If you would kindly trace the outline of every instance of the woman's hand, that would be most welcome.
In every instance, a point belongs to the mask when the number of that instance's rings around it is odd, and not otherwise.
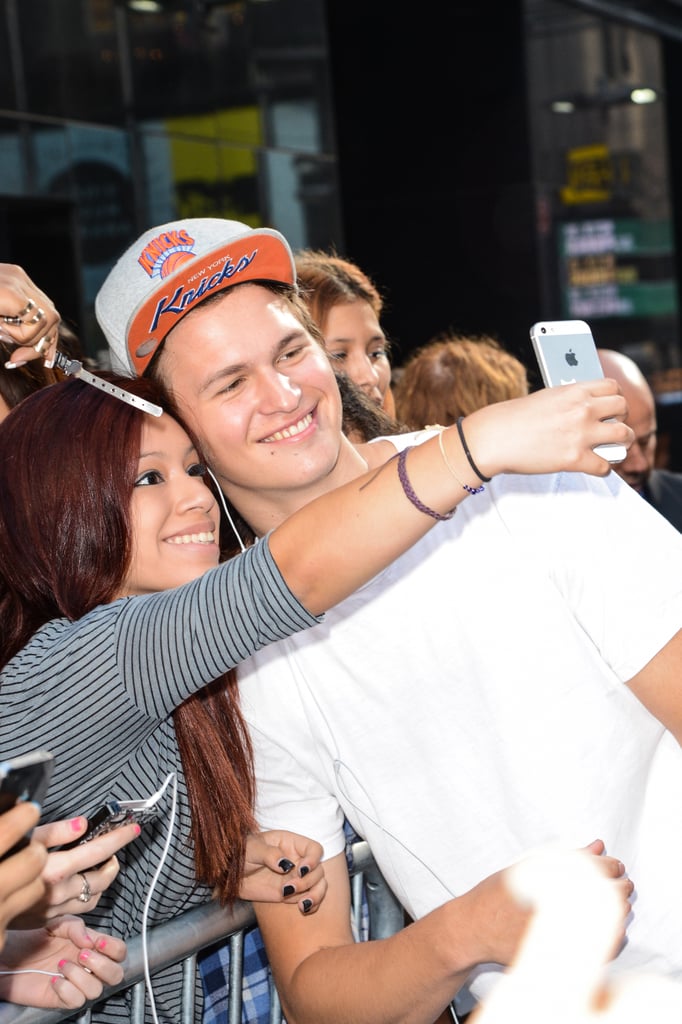
[[[44,973],[19,974],[0,976],[0,998],[23,1005],[45,1008],[76,1009],[101,995],[105,985],[117,984],[123,979],[123,970],[120,965],[126,954],[125,943],[121,940],[86,927],[81,918],[68,916],[54,920],[48,928],[24,931],[10,930],[0,958],[0,971],[39,971]]]
[[[297,903],[302,913],[307,914],[316,912],[328,889],[321,860],[323,850],[320,844],[306,837],[283,830],[275,830],[261,833],[251,833],[247,840],[244,875],[239,895],[246,901]]]
[[[47,852],[43,844],[33,839],[29,844],[0,863],[0,949],[5,937],[5,931],[14,918],[34,905],[44,896],[45,884],[41,876],[47,860]],[[0,816],[0,855],[6,853],[34,827],[39,819],[40,809],[35,803],[21,802]]]
[[[44,895],[32,908],[12,921],[13,928],[37,928],[56,917],[68,914],[83,914],[96,907],[102,894],[113,882],[119,871],[119,861],[113,854],[140,834],[140,825],[129,823],[68,850],[50,850],[43,873]],[[58,821],[36,827],[33,837],[48,847],[59,846],[82,836],[87,826],[87,818],[81,816],[71,819]],[[89,893],[90,898],[81,899]]]
[[[634,440],[634,432],[622,421],[627,414],[627,404],[614,380],[605,378],[596,381],[576,383],[541,389],[528,396],[483,407],[465,418],[463,425],[469,448],[476,464],[484,475],[492,477],[499,473],[546,473],[562,471],[580,471],[599,476],[607,476],[612,464],[592,451],[595,446],[603,444],[622,444],[628,449]],[[456,427],[447,429],[449,452],[459,453]]]
[[[9,362],[4,364],[8,368],[17,367],[31,360],[42,358],[45,366],[53,366],[57,347],[60,316],[49,297],[37,287],[20,266],[9,264],[0,264],[0,340],[16,346]]]

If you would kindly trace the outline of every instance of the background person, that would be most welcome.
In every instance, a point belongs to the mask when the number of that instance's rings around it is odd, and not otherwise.
[[[384,301],[375,284],[357,264],[336,254],[322,250],[300,249],[295,253],[296,273],[299,287],[313,317],[323,334],[326,348],[334,360],[336,368],[342,370],[382,410],[390,417],[395,418],[395,405],[391,387],[390,343],[386,337],[380,322]]]
[[[618,474],[679,530],[682,530],[682,474],[656,467],[657,431],[656,401],[651,388],[643,373],[634,361],[624,354],[615,350],[599,349],[598,354],[604,373],[617,381],[628,405],[627,423],[634,430],[635,438],[624,460],[613,467]]]
[[[497,340],[488,336],[467,336],[446,332],[415,351],[402,366],[398,381],[393,388],[398,420],[414,431],[435,424],[446,426],[455,423],[459,416],[465,416],[476,409],[489,404],[528,394],[529,388],[526,369],[523,363],[502,347]]]

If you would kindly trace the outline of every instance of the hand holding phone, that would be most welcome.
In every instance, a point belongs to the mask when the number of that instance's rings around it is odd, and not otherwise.
[[[158,813],[158,803],[167,787],[174,777],[174,773],[170,773],[158,791],[147,799],[135,800],[111,800],[103,804],[96,810],[87,815],[88,825],[84,834],[77,839],[58,848],[61,850],[67,850],[91,840],[96,837],[128,823],[136,822],[143,825],[155,818]]]
[[[581,320],[537,322],[530,328],[530,336],[545,387],[552,387],[582,381],[596,380],[604,377],[593,335],[588,324]],[[613,464],[623,461],[627,455],[627,447],[619,444],[605,444],[594,447],[594,452]]]

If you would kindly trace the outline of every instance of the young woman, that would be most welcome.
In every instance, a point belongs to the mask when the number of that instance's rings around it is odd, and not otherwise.
[[[333,360],[335,368],[346,374],[387,417],[395,418],[395,405],[391,385],[390,344],[379,321],[383,308],[383,299],[374,283],[357,264],[332,252],[302,248],[295,253],[296,274],[299,287],[313,318],[324,336],[325,346]]]

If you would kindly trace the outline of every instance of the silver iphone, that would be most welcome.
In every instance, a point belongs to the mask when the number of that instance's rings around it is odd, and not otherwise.
[[[545,387],[553,387],[578,381],[596,380],[604,376],[593,335],[588,324],[581,320],[538,322],[531,327],[530,336]],[[610,462],[616,463],[624,460],[627,455],[627,447],[617,444],[595,446],[595,452]]]

